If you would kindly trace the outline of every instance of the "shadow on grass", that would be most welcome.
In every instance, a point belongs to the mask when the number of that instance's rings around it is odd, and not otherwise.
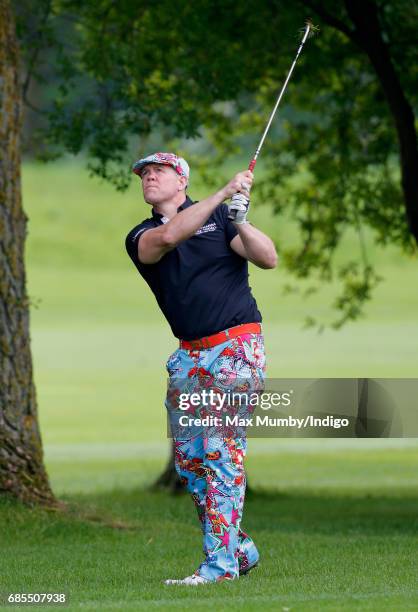
[[[339,607],[351,597],[386,597],[401,593],[410,599],[416,591],[416,572],[413,566],[415,540],[410,536],[418,531],[416,514],[418,495],[395,493],[393,497],[381,494],[371,496],[305,492],[282,493],[270,491],[259,492],[247,500],[243,526],[255,539],[263,559],[257,571],[238,584],[210,586],[203,592],[178,590],[167,592],[162,582],[166,577],[181,577],[192,571],[201,560],[201,533],[191,498],[158,492],[116,489],[106,493],[73,495],[65,497],[66,511],[56,512],[27,507],[0,496],[0,538],[2,549],[1,580],[4,592],[34,592],[42,586],[43,592],[53,592],[57,584],[74,600],[74,608],[82,604],[85,609],[151,610],[151,605],[160,609],[207,610],[210,604],[221,610],[228,608],[281,610],[293,600],[299,610],[304,601],[315,600],[312,610],[359,609],[358,599],[350,606]],[[405,601],[398,602],[390,610],[406,610]],[[368,610],[387,609],[372,603]],[[120,523],[131,528],[119,528]]]
[[[340,535],[357,533],[367,535],[418,535],[418,492],[401,494],[398,490],[392,495],[375,493],[371,494],[358,493],[342,494],[302,492],[281,493],[269,491],[255,491],[247,500],[244,521],[248,529],[301,533],[311,532],[315,533]]]
[[[254,490],[245,503],[243,528],[253,533],[265,531],[271,533],[296,534],[369,535],[418,535],[418,493],[402,493],[395,489],[393,496],[380,494],[341,494],[302,492],[279,492]],[[96,532],[98,528],[115,530],[140,531],[158,522],[160,529],[181,530],[188,525],[198,527],[197,519],[191,499],[187,496],[173,496],[163,492],[136,489],[132,490],[121,489],[98,494],[82,494],[65,496],[62,510],[53,512],[39,508],[29,508],[9,498],[0,498],[0,512],[3,524],[24,524],[26,520],[41,523],[65,523],[76,530],[81,529],[86,534],[91,529]]]
[[[393,496],[385,494],[367,494],[361,493],[343,494],[324,492],[279,492],[264,490],[254,490],[246,500],[243,523],[243,528],[253,531],[271,531],[287,533],[315,533],[350,534],[355,533],[369,535],[402,535],[418,535],[418,493],[405,493],[395,490]],[[90,506],[94,507],[94,514],[99,517],[102,512],[108,515],[110,511],[114,518],[107,521],[109,525],[115,521],[127,526],[139,525],[144,522],[159,520],[169,523],[172,528],[183,528],[185,524],[197,525],[195,509],[189,496],[174,496],[163,492],[144,490],[114,490],[108,494],[88,495],[81,495],[68,499],[80,509]]]

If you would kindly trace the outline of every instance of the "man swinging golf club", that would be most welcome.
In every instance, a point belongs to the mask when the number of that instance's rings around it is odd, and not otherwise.
[[[220,190],[198,202],[193,202],[186,194],[189,177],[189,167],[186,161],[172,153],[156,153],[136,162],[132,170],[141,177],[144,199],[152,208],[152,215],[130,231],[126,239],[126,248],[137,269],[150,287],[175,336],[179,339],[179,348],[168,358],[167,369],[171,380],[184,379],[198,388],[203,376],[214,385],[228,379],[246,379],[249,388],[260,389],[264,378],[265,360],[260,314],[248,283],[248,260],[263,269],[275,268],[277,261],[276,250],[271,239],[247,221],[250,190],[254,176],[250,170],[240,172]],[[166,584],[194,585],[237,578],[257,565],[259,554],[253,542],[240,528],[245,492],[245,476],[243,461],[246,449],[246,439],[242,436],[221,438],[200,433],[189,437],[174,435],[176,470],[192,496],[202,525],[205,560],[192,575],[180,580],[167,580]],[[169,411],[174,398],[169,391],[166,404]],[[234,195],[230,205],[223,203]]]
[[[262,268],[274,268],[277,263],[276,251],[271,239],[247,222],[249,196],[255,165],[281,100],[306,40],[316,28],[307,20],[302,39],[248,170],[239,173],[219,191],[199,202],[193,202],[186,194],[189,177],[189,166],[185,160],[171,153],[156,153],[136,162],[132,170],[141,177],[144,198],[152,207],[152,216],[131,230],[126,239],[127,250],[139,272],[150,286],[174,334],[180,341],[180,347],[168,358],[167,367],[170,379],[166,402],[169,415],[176,414],[180,392],[184,387],[189,390],[227,389],[240,382],[247,392],[262,389],[265,369],[265,357],[260,314],[248,284],[248,260]],[[175,447],[176,470],[192,496],[202,525],[204,560],[193,574],[183,579],[166,579],[166,584],[196,585],[237,578],[254,567],[258,563],[259,554],[251,538],[240,529],[245,493],[245,476],[243,461],[246,449],[245,433],[223,436],[214,435],[211,428],[200,430],[175,427],[170,419]],[[207,407],[190,405],[189,412],[205,417]],[[223,203],[231,197],[229,205]]]

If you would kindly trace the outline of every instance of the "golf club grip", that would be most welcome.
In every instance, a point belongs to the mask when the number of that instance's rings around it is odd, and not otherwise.
[[[249,169],[252,173],[255,167],[257,159],[256,161],[256,159],[252,159],[252,160],[249,165],[248,169]]]

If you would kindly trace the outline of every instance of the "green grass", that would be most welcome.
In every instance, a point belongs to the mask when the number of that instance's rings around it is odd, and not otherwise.
[[[193,570],[201,560],[200,533],[191,500],[184,496],[173,497],[136,488],[119,487],[98,493],[64,495],[70,506],[66,514],[24,509],[3,500],[1,504],[2,521],[6,531],[2,544],[1,591],[65,591],[70,595],[71,609],[102,610],[108,609],[145,610],[150,608],[190,610],[214,608],[226,610],[231,608],[281,610],[286,607],[292,610],[417,610],[418,594],[416,582],[418,532],[416,475],[417,449],[398,449],[394,452],[381,450],[308,452],[304,457],[287,452],[261,457],[255,455],[249,462],[249,472],[254,481],[263,474],[270,487],[248,497],[243,525],[256,540],[263,560],[256,572],[234,584],[212,585],[191,591],[183,587],[166,588],[161,582],[168,576],[181,576]],[[275,476],[270,479],[273,469],[265,476],[264,467],[276,463]],[[148,464],[153,476],[158,468],[158,460]],[[116,468],[104,460],[102,470]],[[298,474],[299,482],[291,482],[291,472]],[[140,474],[139,480],[146,483],[147,477]],[[130,466],[120,461],[120,469]]]
[[[77,162],[49,165],[27,164],[23,174],[24,204],[30,220],[27,250],[28,284],[33,306],[31,314],[34,367],[46,464],[55,493],[69,504],[68,512],[55,513],[27,509],[3,499],[0,503],[1,543],[0,592],[65,589],[71,595],[70,609],[103,610],[180,609],[232,608],[282,610],[418,610],[417,559],[418,445],[415,440],[250,440],[247,466],[251,485],[259,492],[246,503],[244,526],[253,534],[262,553],[262,564],[255,574],[234,584],[211,586],[192,592],[183,588],[167,589],[160,583],[166,577],[187,575],[200,561],[200,535],[192,504],[187,497],[172,498],[147,489],[164,466],[168,451],[164,415],[165,361],[176,344],[149,291],[123,251],[126,231],[149,213],[138,194],[137,183],[125,196],[88,178]],[[297,295],[282,296],[282,286],[290,280],[284,272],[251,269],[251,284],[264,317],[269,377],[415,377],[418,363],[417,327],[418,293],[415,262],[390,249],[384,252],[369,243],[370,252],[384,279],[366,310],[366,318],[337,332],[325,331],[322,335],[300,329],[306,314],[329,317],[332,289],[326,288],[308,303]],[[280,240],[292,237],[287,225],[255,202],[253,221]],[[205,193],[203,186],[192,183],[191,194],[198,197]],[[355,245],[349,236],[344,247],[348,255]]]

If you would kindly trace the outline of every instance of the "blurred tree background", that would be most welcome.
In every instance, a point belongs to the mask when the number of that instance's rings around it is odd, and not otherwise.
[[[408,253],[415,252],[418,235],[418,154],[415,124],[418,53],[414,42],[418,8],[401,0],[382,1],[298,2],[291,6],[279,1],[258,3],[256,12],[249,11],[246,3],[231,1],[152,5],[147,2],[54,2],[39,0],[33,13],[31,3],[18,3],[18,21],[26,67],[23,93],[30,108],[41,111],[43,120],[28,112],[28,121],[41,129],[28,131],[27,147],[48,159],[66,152],[86,154],[90,171],[113,183],[119,189],[126,189],[130,181],[130,160],[146,150],[148,137],[161,129],[168,146],[179,146],[178,137],[188,152],[198,149],[194,164],[208,181],[219,181],[217,174],[229,155],[249,159],[293,58],[307,11],[319,26],[319,35],[307,45],[285,98],[280,118],[263,151],[265,170],[254,195],[295,222],[300,240],[290,247],[281,249],[282,263],[298,277],[318,280],[308,290],[314,291],[325,282],[340,281],[341,291],[334,303],[338,313],[332,324],[337,327],[358,316],[379,278],[368,258],[364,237],[365,228],[370,228],[378,244],[395,244]],[[335,263],[335,255],[346,233],[351,230],[358,236],[358,250],[349,261]]]

